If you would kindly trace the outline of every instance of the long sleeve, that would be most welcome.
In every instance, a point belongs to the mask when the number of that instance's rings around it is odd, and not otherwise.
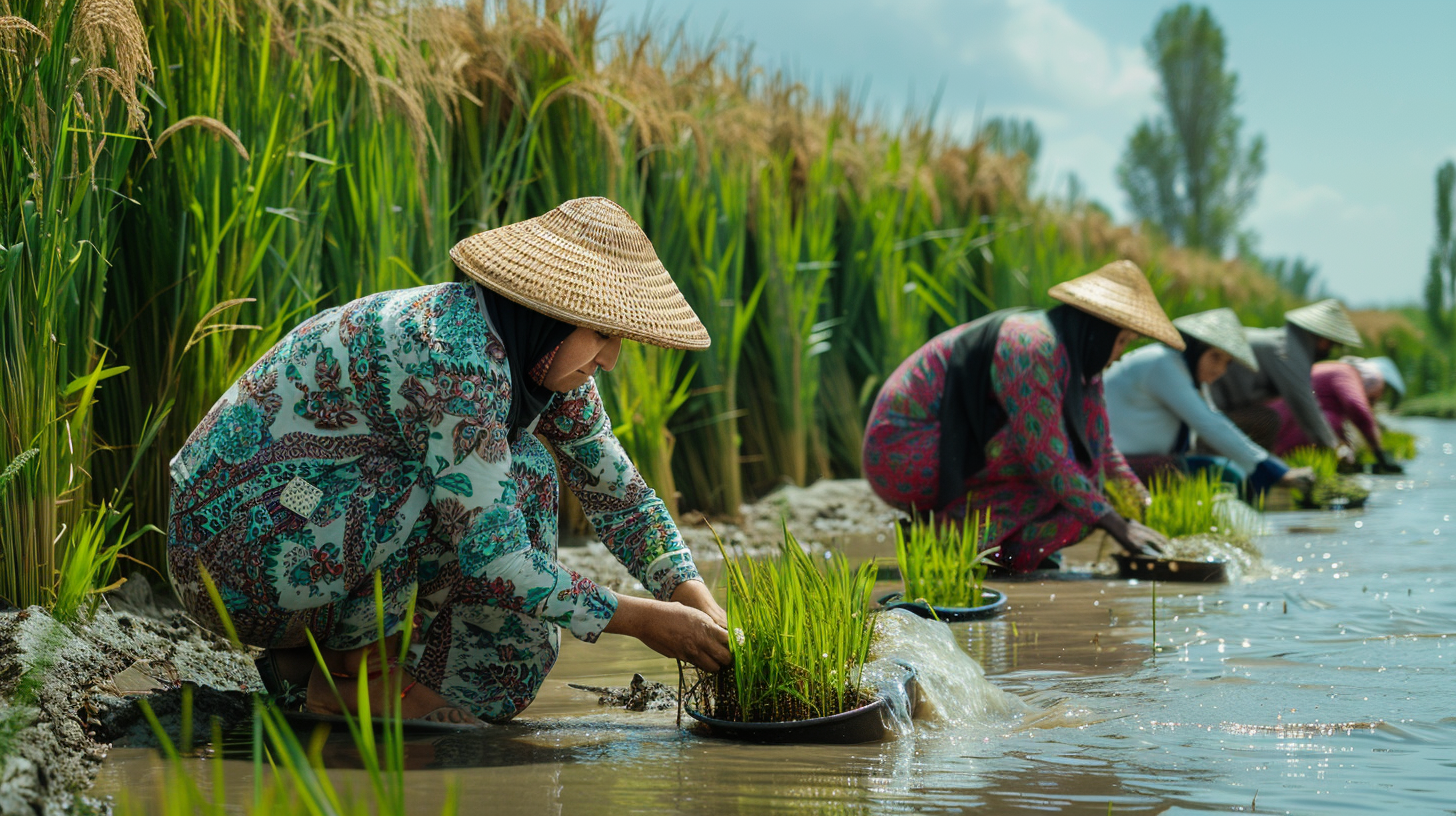
[[[1296,360],[1293,354],[1282,354],[1259,359],[1261,366],[1270,378],[1290,409],[1296,421],[1309,437],[1320,445],[1329,448],[1336,448],[1341,444],[1321,410],[1314,394],[1309,367],[1304,360]]]
[[[1270,454],[1254,442],[1225,416],[1212,407],[1204,396],[1194,386],[1191,375],[1182,359],[1169,354],[1160,364],[1158,373],[1146,379],[1160,403],[1198,435],[1200,440],[1231,460],[1243,470],[1250,473]]]
[[[541,417],[536,430],[556,448],[564,482],[577,496],[598,534],[621,563],[658,599],[667,601],[680,583],[700,577],[693,560],[664,504],[645,483],[614,434],[593,379],[576,390],[556,397]]]
[[[422,324],[433,332],[415,346],[426,350],[402,361],[403,380],[397,392],[405,404],[399,413],[412,438],[424,447],[425,483],[431,488],[436,524],[447,542],[454,543],[463,584],[456,589],[474,602],[517,611],[562,626],[583,641],[594,641],[616,612],[616,595],[561,565],[548,552],[533,545],[517,503],[518,482],[514,476],[504,416],[511,383],[507,361],[480,314],[473,295],[450,292]]]
[[[1313,384],[1320,402],[1328,408],[1332,407],[1330,422],[1334,423],[1334,417],[1350,421],[1373,449],[1381,449],[1381,437],[1375,417],[1358,372],[1354,367],[1344,363],[1333,363],[1318,365]]]
[[[1009,321],[1003,327],[994,358],[993,382],[997,396],[1008,416],[1006,440],[1024,464],[1032,478],[1058,497],[1062,504],[1088,523],[1094,523],[1112,509],[1100,488],[1075,457],[1063,418],[1064,382],[1069,375],[1064,353],[1049,332],[1038,332]]]

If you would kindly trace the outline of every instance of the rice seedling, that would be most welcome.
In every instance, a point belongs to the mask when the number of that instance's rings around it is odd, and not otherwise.
[[[1417,439],[1413,434],[1387,428],[1382,428],[1380,433],[1382,447],[1389,456],[1395,460],[1402,461],[1408,461],[1415,458],[1417,451],[1416,447]],[[1376,460],[1373,452],[1367,444],[1362,439],[1357,451],[1358,461],[1363,465],[1375,464]]]
[[[904,583],[906,600],[923,600],[933,607],[977,607],[981,605],[983,583],[991,563],[991,557],[1000,547],[982,548],[987,517],[981,513],[974,513],[962,522],[943,520],[938,525],[933,515],[927,519],[913,518],[908,525],[896,525],[896,558]]]
[[[1283,457],[1284,461],[1293,468],[1310,467],[1315,475],[1314,485],[1311,491],[1291,490],[1296,504],[1308,507],[1344,506],[1363,502],[1370,493],[1352,478],[1338,473],[1338,457],[1332,450],[1311,446],[1295,448]]]
[[[1146,507],[1142,517],[1143,523],[1173,539],[1202,535],[1215,535],[1234,541],[1248,541],[1254,532],[1238,526],[1229,515],[1218,512],[1218,504],[1235,498],[1216,473],[1209,469],[1190,475],[1163,474],[1154,479],[1149,487],[1151,501]]]
[[[712,717],[741,722],[785,722],[832,715],[857,708],[870,701],[860,682],[874,632],[870,595],[878,572],[872,561],[852,571],[842,554],[827,554],[823,559],[811,557],[786,528],[779,555],[761,560],[733,556],[719,539],[728,579],[727,610],[733,666],[699,683],[699,688],[706,688]]]

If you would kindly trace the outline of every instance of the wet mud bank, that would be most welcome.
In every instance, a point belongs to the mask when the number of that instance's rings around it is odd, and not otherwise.
[[[193,718],[196,740],[205,740],[215,716],[226,726],[246,720],[251,710],[247,693],[261,687],[250,656],[232,648],[226,640],[201,628],[179,608],[155,601],[144,581],[137,578],[109,597],[92,621],[68,624],[54,620],[40,607],[0,612],[0,814],[106,812],[108,804],[85,795],[111,745],[154,745],[150,728],[138,703],[145,698],[165,727],[175,734],[179,726],[184,684],[193,685]]]

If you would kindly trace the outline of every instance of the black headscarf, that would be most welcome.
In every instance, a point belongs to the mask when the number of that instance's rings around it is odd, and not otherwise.
[[[1196,389],[1201,385],[1198,380],[1198,367],[1204,353],[1214,347],[1209,344],[1180,330],[1179,332],[1185,343],[1185,349],[1181,354],[1190,372]]]
[[[941,426],[939,487],[936,506],[944,507],[963,497],[965,480],[985,466],[985,445],[1007,422],[1006,412],[995,395],[992,380],[993,361],[999,330],[1005,319],[1018,310],[996,312],[974,321],[954,342],[948,364],[946,383],[938,416]],[[1086,418],[1082,399],[1087,381],[1099,374],[1109,361],[1120,328],[1070,306],[1064,304],[1047,311],[1048,320],[1066,352],[1071,370],[1063,402],[1063,417],[1077,457],[1083,464],[1091,464],[1091,447],[1086,436]]]
[[[1090,442],[1086,435],[1087,424],[1083,398],[1086,386],[1109,364],[1121,328],[1091,314],[1067,304],[1062,304],[1048,311],[1048,319],[1068,357],[1070,371],[1063,400],[1063,412],[1076,457],[1084,465],[1091,464],[1092,459]]]
[[[530,426],[545,408],[554,392],[533,382],[529,375],[532,368],[562,343],[577,327],[540,313],[506,298],[483,286],[478,286],[492,326],[498,334],[504,347],[511,373],[511,400],[507,416],[507,426],[512,440],[522,428]]]

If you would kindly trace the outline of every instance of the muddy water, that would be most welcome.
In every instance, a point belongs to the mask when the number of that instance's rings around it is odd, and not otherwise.
[[[952,626],[949,636],[985,669],[986,680],[931,679],[940,694],[938,709],[902,737],[881,744],[843,747],[759,747],[713,741],[677,730],[673,713],[602,713],[592,697],[565,684],[620,685],[635,671],[676,683],[675,670],[644,648],[612,636],[593,646],[568,641],[540,699],[517,723],[474,736],[415,741],[410,747],[410,799],[419,813],[436,813],[452,785],[469,813],[567,813],[957,812],[977,806],[994,813],[1033,811],[1088,813],[1230,811],[1277,813],[1452,813],[1456,799],[1456,551],[1456,423],[1405,419],[1400,425],[1422,436],[1419,456],[1405,476],[1380,478],[1363,512],[1269,514],[1264,577],[1224,586],[1158,586],[1155,649],[1150,585],[1099,579],[998,583],[1012,597],[1009,612],[996,620]],[[105,764],[97,789],[148,798],[160,772],[151,752],[118,749]],[[907,625],[899,636],[903,655],[934,663],[942,675],[957,664],[935,645],[939,636]],[[252,786],[247,765],[228,763],[238,802]],[[329,760],[343,768],[353,764],[348,746],[333,745]],[[883,547],[871,536],[846,547]]]

